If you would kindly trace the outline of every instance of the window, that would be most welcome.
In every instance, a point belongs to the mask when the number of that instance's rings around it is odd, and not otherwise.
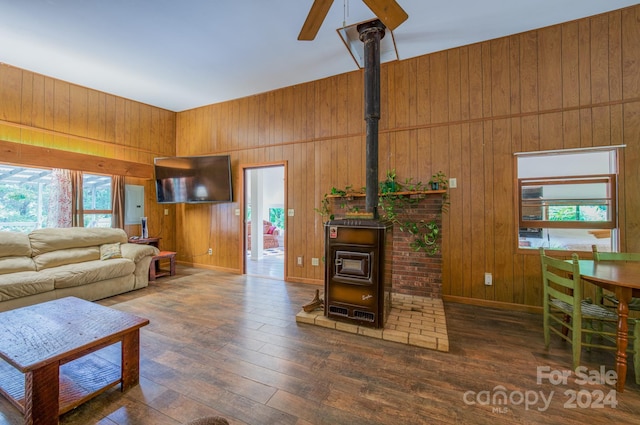
[[[518,185],[518,204],[519,248],[536,248],[541,247],[579,251],[590,251],[593,244],[597,245],[600,251],[616,251],[617,205],[616,193],[617,161],[616,148],[529,154],[517,155]]]
[[[269,220],[272,224],[280,229],[284,229],[285,227],[285,217],[284,208],[275,208],[271,207],[273,208],[269,208]]]
[[[112,214],[111,199],[111,176],[96,175],[83,173],[83,227],[111,227],[111,218]]]
[[[6,231],[23,232],[27,233],[38,228],[46,227],[47,217],[47,209],[49,194],[50,170],[18,167],[0,164],[0,231]]]
[[[0,164],[0,231],[14,231],[27,233],[39,228],[52,227],[46,224],[51,216],[49,209],[50,204],[49,200],[52,189],[52,174],[51,170]],[[112,208],[111,203],[111,177],[107,176],[88,174],[83,174],[83,197],[84,227],[111,227]]]
[[[615,197],[615,175],[597,175],[592,176],[519,179],[519,186],[521,195],[519,224],[521,228],[535,227],[558,228],[581,228],[612,229],[616,227],[616,217],[614,213]]]

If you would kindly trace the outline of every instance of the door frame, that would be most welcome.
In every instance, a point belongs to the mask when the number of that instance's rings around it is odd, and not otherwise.
[[[284,273],[283,280],[287,281],[289,275],[288,270],[288,263],[287,259],[288,253],[288,237],[289,233],[287,229],[289,228],[288,217],[288,164],[286,160],[281,161],[265,162],[260,163],[240,164],[241,173],[240,177],[241,181],[241,191],[239,199],[240,205],[240,218],[239,223],[240,229],[239,234],[241,239],[239,244],[240,248],[239,254],[242,274],[245,275],[247,272],[247,253],[246,239],[247,241],[246,228],[246,174],[247,170],[283,166],[284,180],[283,178],[284,189],[285,231],[283,240],[284,246]]]

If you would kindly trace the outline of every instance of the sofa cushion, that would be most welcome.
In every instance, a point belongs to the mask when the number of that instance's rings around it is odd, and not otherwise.
[[[53,278],[54,282],[54,287],[58,289],[78,286],[133,274],[135,269],[135,265],[133,261],[121,258],[108,261],[94,260],[73,264],[69,264],[44,270],[40,273]]]
[[[29,238],[27,234],[16,232],[0,232],[0,257],[10,257],[23,256],[30,257],[32,254]]]
[[[100,249],[98,246],[82,248],[63,249],[44,253],[33,257],[38,271],[68,264],[74,264],[87,261],[98,260],[100,257]]]
[[[0,279],[0,301],[4,301],[8,300],[37,294],[54,290],[54,281],[52,277],[33,271],[26,271],[24,272],[19,272],[3,275]]]
[[[155,256],[160,252],[159,249],[153,246],[133,243],[126,243],[120,245],[122,257],[127,258],[133,261],[137,264],[139,262],[144,258],[148,256]]]
[[[70,228],[54,228],[38,229],[28,234],[34,256],[57,250],[95,246],[99,246],[108,243],[127,243],[127,235],[122,229],[106,228],[93,228],[74,227]]]
[[[0,275],[19,272],[30,271],[36,271],[36,267],[34,262],[31,257],[21,256],[14,257],[0,257]]]
[[[100,260],[106,260],[116,258],[122,258],[122,255],[120,247],[120,243],[115,243],[111,244],[104,244],[100,246]]]

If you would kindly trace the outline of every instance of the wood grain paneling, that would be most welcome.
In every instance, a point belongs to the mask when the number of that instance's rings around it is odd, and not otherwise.
[[[153,182],[153,157],[175,155],[175,113],[103,93],[6,65],[0,65],[0,161],[27,166],[67,168],[95,173],[125,175],[127,183],[145,185],[145,213],[149,218],[150,227],[154,233],[162,236],[162,249],[175,249],[175,214],[164,216],[164,208],[155,202],[155,190]],[[126,231],[131,235],[140,234],[139,226],[127,226]],[[169,205],[168,209],[171,213],[174,208]]]
[[[425,183],[438,169],[458,179],[458,188],[451,190],[451,207],[443,222],[443,294],[509,304],[539,305],[541,298],[538,256],[518,251],[514,205],[514,152],[627,144],[621,179],[626,186],[621,192],[624,240],[629,241],[629,235],[640,236],[640,219],[632,208],[640,199],[629,187],[639,185],[632,164],[639,160],[640,140],[637,136],[640,82],[638,68],[640,63],[639,6],[611,13],[411,59],[381,65],[381,111],[379,143],[379,179],[390,169],[395,169],[400,181],[410,177]],[[182,154],[228,153],[242,161],[260,162],[286,159],[289,163],[288,204],[296,213],[288,222],[289,280],[322,282],[322,271],[308,265],[310,257],[323,257],[322,222],[313,209],[319,207],[322,196],[332,188],[364,185],[364,137],[362,71],[358,71],[201,109],[205,116],[190,111],[178,114],[177,144]],[[207,120],[217,123],[219,131],[235,142],[222,146],[210,140],[194,149],[181,149],[206,132]],[[190,227],[209,228],[208,221],[218,218],[189,216]],[[484,287],[484,272],[492,272],[495,285]],[[304,254],[305,267],[295,267],[293,259]],[[221,111],[235,108],[241,112],[238,117]],[[228,244],[240,236],[229,232]],[[187,244],[181,250],[199,252]]]
[[[622,26],[621,30],[622,38],[622,53],[621,57],[622,61],[622,73],[623,99],[637,99],[640,95],[640,60],[637,59],[640,55],[640,7],[626,8],[622,12]]]
[[[412,177],[425,183],[438,169],[458,179],[458,188],[451,190],[451,206],[443,219],[444,295],[501,303],[535,306],[542,302],[538,259],[535,253],[522,253],[516,245],[513,152],[627,144],[621,158],[620,216],[622,249],[640,251],[640,196],[637,166],[640,156],[640,5],[614,12],[419,57],[381,65],[381,111],[379,145],[379,178],[393,167],[401,179]],[[149,165],[155,155],[231,154],[236,195],[232,204],[170,206],[170,214],[162,228],[169,236],[176,229],[175,247],[181,261],[240,273],[242,226],[236,213],[242,164],[288,163],[287,204],[296,214],[287,220],[288,280],[322,283],[322,269],[310,266],[310,257],[323,258],[322,220],[314,210],[331,187],[363,186],[365,173],[362,70],[176,114],[9,67],[0,65],[0,139],[64,151],[73,151]],[[493,272],[494,287],[484,287],[483,273]],[[293,259],[303,254],[305,267],[296,267]],[[211,243],[214,248],[214,256],[203,255]]]

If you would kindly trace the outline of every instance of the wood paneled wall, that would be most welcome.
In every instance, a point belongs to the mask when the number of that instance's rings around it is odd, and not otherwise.
[[[0,63],[0,161],[21,165],[53,168],[57,166],[95,173],[126,175],[126,183],[145,186],[145,212],[149,218],[150,232],[163,237],[161,247],[171,249],[175,247],[175,208],[169,205],[170,215],[164,216],[164,208],[155,203],[155,190],[153,182],[153,157],[175,155],[175,131],[176,113],[71,84]],[[140,235],[140,225],[125,227],[129,235]]]
[[[621,160],[620,191],[620,218],[622,250],[640,251],[640,176],[636,170],[640,161],[640,5],[590,18],[406,60],[381,65],[380,178],[393,167],[400,178],[426,182],[439,169],[458,180],[458,188],[450,190],[451,207],[443,222],[443,296],[468,301],[532,306],[541,305],[541,290],[537,255],[518,250],[516,237],[513,152],[626,144]],[[155,203],[152,176],[130,174],[127,183],[144,185],[151,232],[163,237],[162,247],[177,250],[179,261],[237,272],[242,270],[242,222],[236,214],[242,194],[240,168],[248,164],[287,163],[287,208],[296,211],[287,221],[288,279],[321,284],[323,268],[311,266],[311,257],[323,258],[322,218],[314,211],[329,188],[365,185],[365,123],[363,117],[363,74],[359,71],[232,101],[175,113],[0,64],[0,141],[29,145],[51,159],[52,165],[74,153],[150,166],[155,156],[230,153],[233,160],[235,202],[230,204],[161,206]],[[484,287],[483,272],[493,272],[494,286]],[[305,267],[295,267],[294,259],[302,254]],[[92,171],[84,160],[76,168]],[[21,165],[38,165],[23,157]],[[211,246],[215,255],[206,255]]]
[[[626,144],[621,161],[620,192],[620,216],[622,249],[640,252],[640,177],[637,171],[640,158],[640,5],[606,14],[381,66],[380,177],[395,168],[400,179],[411,177],[424,183],[439,169],[458,180],[458,188],[451,190],[451,205],[443,223],[443,295],[462,300],[532,306],[541,305],[541,290],[537,252],[525,253],[517,249],[514,191],[514,152]],[[331,187],[364,186],[365,170],[362,72],[355,72],[177,114],[176,147],[178,155],[228,153],[232,155],[236,201],[241,195],[240,164],[287,161],[287,207],[296,211],[287,221],[288,279],[297,281],[322,282],[322,267],[311,267],[310,258],[323,256],[322,221],[314,210]],[[215,206],[184,206],[178,208],[178,251],[198,264],[241,271],[241,219],[234,214],[240,203]],[[484,272],[493,272],[494,286],[486,287],[483,283]],[[303,254],[305,267],[294,267],[294,259]],[[213,243],[215,256],[203,255]]]

